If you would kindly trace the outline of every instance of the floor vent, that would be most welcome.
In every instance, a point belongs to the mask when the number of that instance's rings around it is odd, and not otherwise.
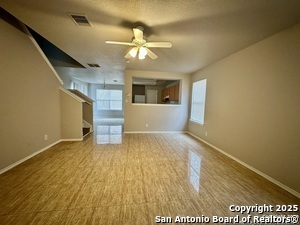
[[[91,26],[91,25],[86,16],[82,14],[72,14],[70,13],[68,14],[74,23],[79,26]]]
[[[88,63],[89,66],[94,68],[95,67],[101,68],[100,67],[100,65],[98,64],[92,64]]]

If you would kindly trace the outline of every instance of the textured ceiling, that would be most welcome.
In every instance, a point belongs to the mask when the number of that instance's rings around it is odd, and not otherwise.
[[[56,67],[59,74],[67,74],[90,83],[101,83],[105,77],[107,83],[115,79],[122,84],[124,70],[168,71],[173,72],[192,73],[280,31],[300,22],[300,0],[294,0],[196,0],[84,0],[45,0],[41,1],[33,0],[0,0],[1,6],[13,15],[80,63],[85,66],[89,63],[98,63],[102,68],[89,69],[62,67]],[[124,41],[131,41],[132,35],[132,28],[142,24],[147,41],[170,41],[174,46],[170,49],[152,49],[154,53],[158,55],[158,59],[154,60],[147,57],[143,60],[132,59],[127,64],[124,56],[130,48],[128,46],[112,45],[105,44],[105,40]],[[85,14],[92,25],[91,27],[76,26],[67,13],[76,13]]]

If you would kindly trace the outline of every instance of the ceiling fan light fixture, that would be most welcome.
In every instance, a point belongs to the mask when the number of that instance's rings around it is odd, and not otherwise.
[[[147,41],[144,37],[143,33],[143,29],[142,27],[138,27],[133,29],[133,33],[134,35],[131,42],[108,41],[105,41],[105,43],[110,44],[114,44],[132,46],[132,48],[125,56],[126,59],[135,58],[138,53],[138,57],[140,60],[145,59],[146,55],[147,55],[152,59],[156,59],[158,58],[156,54],[149,49],[150,48],[171,48],[172,46],[173,45],[169,42],[147,42]]]
[[[145,55],[143,55],[139,54],[139,60],[141,60],[145,59]]]
[[[147,49],[144,47],[140,47],[139,52],[139,58],[140,60],[145,59],[145,57],[147,54]]]
[[[139,54],[146,56],[147,54],[147,49],[144,47],[140,47],[139,52]]]
[[[138,51],[138,47],[133,47],[130,51],[129,53],[131,57],[134,57],[132,58],[136,57]]]

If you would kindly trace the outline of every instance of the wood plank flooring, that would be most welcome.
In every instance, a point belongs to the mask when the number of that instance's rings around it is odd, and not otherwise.
[[[211,218],[215,216],[248,216],[238,213],[230,212],[229,205],[282,205],[299,205],[299,199],[225,156],[185,134],[123,134],[121,144],[97,144],[96,138],[91,133],[81,142],[68,142],[60,143],[48,150],[30,159],[0,176],[0,224],[35,224],[151,224],[156,224],[155,216],[173,217],[173,224],[176,216],[205,216]],[[292,213],[282,213],[270,212],[262,215],[291,214],[299,215],[299,211]],[[261,215],[255,212],[250,215]]]

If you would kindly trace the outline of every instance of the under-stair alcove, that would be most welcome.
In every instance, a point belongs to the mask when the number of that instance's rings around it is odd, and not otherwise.
[[[61,112],[61,131],[62,139],[69,140],[81,140],[87,135],[93,131],[93,100],[88,97],[80,92],[76,90],[67,90],[61,87],[60,88]]]

